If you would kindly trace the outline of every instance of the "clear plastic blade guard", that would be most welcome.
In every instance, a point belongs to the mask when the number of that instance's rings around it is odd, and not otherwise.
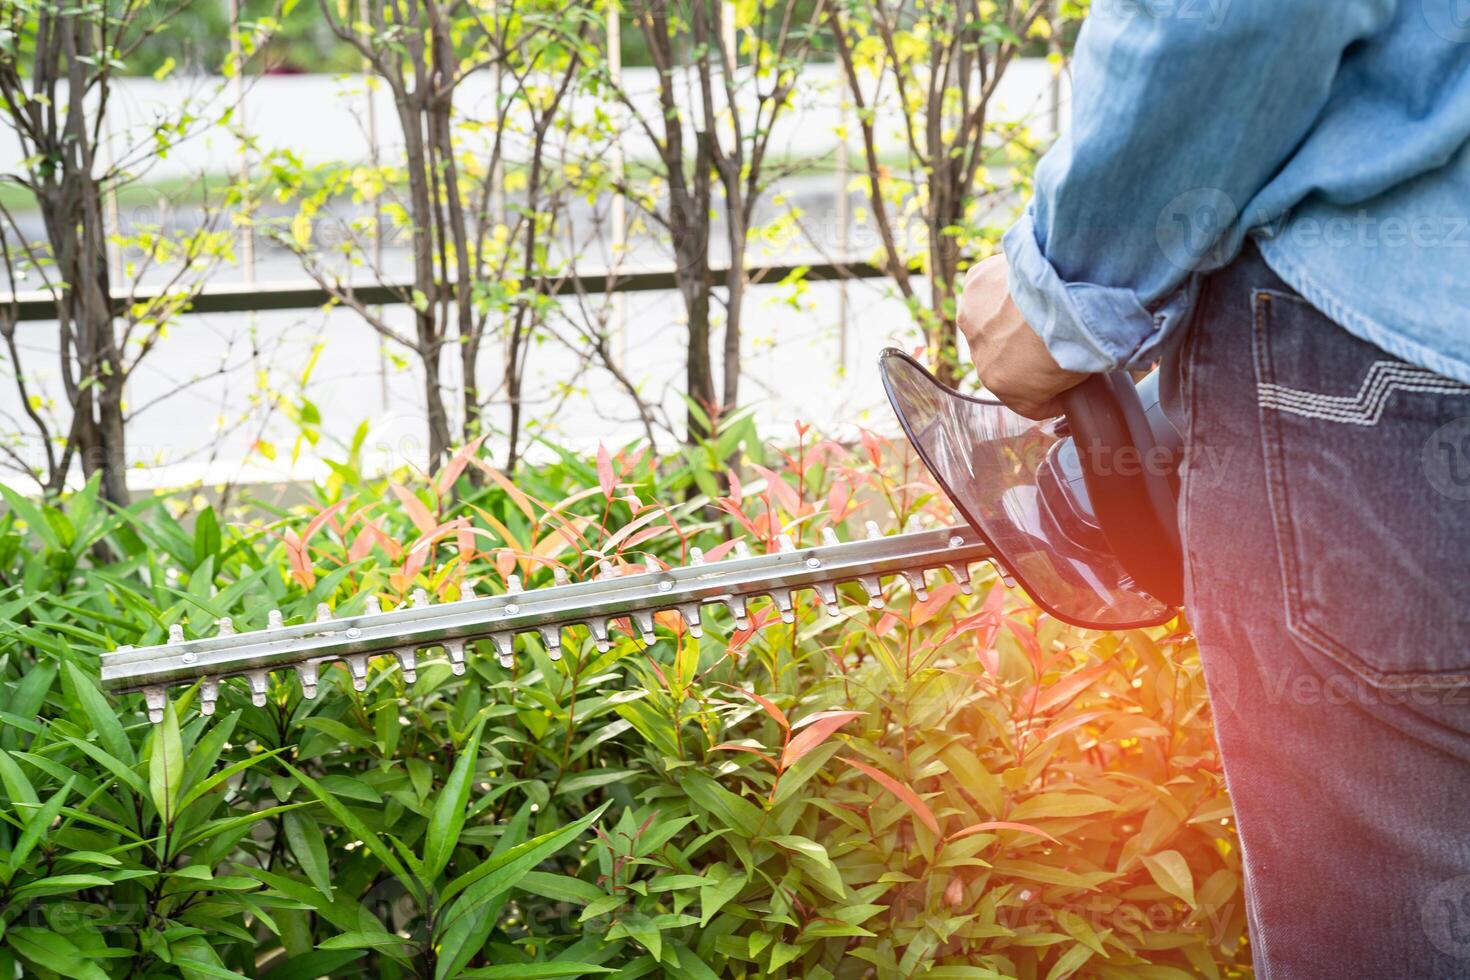
[[[1171,619],[1177,612],[1138,587],[1109,550],[1092,520],[1074,449],[1059,429],[1059,419],[1039,423],[1014,413],[998,402],[966,396],[943,385],[910,356],[889,348],[879,360],[886,391],[909,440],[950,499],[994,551],[1002,564],[1040,607],[1066,622],[1089,628],[1112,629],[1156,625]]]

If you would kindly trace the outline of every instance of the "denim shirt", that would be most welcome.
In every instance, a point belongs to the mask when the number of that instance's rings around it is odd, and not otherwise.
[[[1231,261],[1249,234],[1277,275],[1341,327],[1402,359],[1470,383],[1470,0],[1095,0],[1075,48],[1072,127],[1039,164],[1033,201],[1004,238],[1012,297],[1062,367],[1085,372],[1144,365],[1156,357],[1188,318],[1201,274]]]

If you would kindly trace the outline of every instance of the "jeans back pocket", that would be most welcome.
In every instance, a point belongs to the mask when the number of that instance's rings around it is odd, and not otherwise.
[[[1255,377],[1273,525],[1280,552],[1289,626],[1293,635],[1381,687],[1452,686],[1470,682],[1470,387],[1393,357],[1344,331],[1295,294],[1259,289],[1253,293]]]

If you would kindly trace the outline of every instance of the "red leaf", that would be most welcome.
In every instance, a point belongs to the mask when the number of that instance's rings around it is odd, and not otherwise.
[[[339,501],[316,515],[308,524],[301,537],[301,545],[304,549],[317,531],[340,509],[345,505],[346,501]]]
[[[738,655],[739,651],[766,625],[775,620],[779,615],[765,607],[754,609],[750,614],[749,625],[747,629],[733,632],[727,647],[727,652],[733,655]]]
[[[414,581],[425,565],[428,555],[427,550],[420,550],[416,549],[409,552],[405,558],[399,575],[389,577],[398,579],[394,586],[401,592],[407,592]]]
[[[855,718],[863,716],[866,712],[852,711],[832,711],[821,713],[820,717],[805,719],[798,726],[804,726],[800,732],[792,738],[783,751],[779,770],[784,771],[818,746],[845,724]]]
[[[944,900],[951,908],[958,909],[963,903],[965,883],[962,877],[956,874],[951,879],[944,892]]]
[[[1104,710],[1094,710],[1085,712],[1065,718],[1048,728],[1042,738],[1043,743],[1048,741],[1076,728],[1109,715],[1111,712]]]
[[[815,712],[805,716],[792,725],[792,731],[799,731],[825,718],[840,715],[850,715],[854,712],[837,709],[828,709]],[[863,714],[863,712],[856,712],[856,714]]]
[[[461,447],[436,475],[431,483],[436,496],[442,496],[450,490],[489,434],[478,437]]]
[[[371,531],[364,527],[354,538],[348,550],[347,558],[349,562],[356,562],[371,553],[374,541]]]
[[[784,712],[772,702],[764,697],[753,692],[731,686],[731,689],[755,702],[785,730],[790,730],[790,724]]]
[[[730,539],[719,544],[709,549],[705,554],[706,561],[711,562],[720,560],[734,548],[736,543],[735,539]]]
[[[932,590],[928,599],[913,605],[911,615],[911,625],[916,628],[927,622],[940,612],[959,590],[957,583],[949,582],[940,585]]]
[[[913,812],[916,817],[938,836],[943,836],[937,819],[925,802],[911,789],[885,773],[865,763],[846,757],[838,758],[869,776],[900,799]]]
[[[304,544],[293,529],[287,529],[282,537],[286,547],[291,567],[291,574],[303,588],[309,589],[314,587],[316,581],[312,564],[306,557]]]
[[[743,504],[743,489],[740,480],[733,470],[727,469],[726,474],[729,487],[729,497],[737,507]]]
[[[416,528],[423,534],[431,534],[437,529],[438,524],[428,509],[416,495],[406,488],[397,484],[392,484],[391,488],[402,504]]]
[[[1016,638],[1030,661],[1038,682],[1042,672],[1043,655],[1037,638],[1034,631],[1029,631],[1024,627],[1013,620],[1007,619],[1004,624]]]
[[[616,488],[616,479],[613,471],[611,459],[604,444],[599,440],[596,463],[599,484],[606,499],[610,501]]]
[[[724,743],[713,746],[713,750],[724,750],[746,752],[757,756],[768,763],[775,769],[779,769],[776,760],[769,755],[752,747],[731,743]]]
[[[839,479],[834,482],[829,492],[827,504],[830,519],[834,525],[839,524],[845,519],[848,513],[848,507],[852,496],[850,483],[844,479]]]
[[[729,498],[718,498],[714,503],[741,523],[747,533],[753,537],[763,537],[758,525],[745,515],[743,511]]]
[[[891,612],[885,612],[880,618],[874,629],[875,634],[880,637],[886,636],[894,627],[900,621],[898,616]]]
[[[768,490],[788,513],[797,514],[801,508],[801,499],[795,489],[783,479],[780,475],[765,467],[753,464],[751,466],[765,478]]]
[[[537,520],[536,514],[531,499],[500,471],[478,459],[474,459],[474,463],[506,492],[517,506],[534,524]]]
[[[472,561],[477,553],[474,529],[465,524],[456,529],[456,545],[458,557],[462,567]]]
[[[971,825],[958,831],[945,839],[951,842],[975,834],[995,830],[1014,830],[1034,834],[1056,843],[1061,843],[1049,834],[1029,824],[1007,821],[988,821]]]
[[[1062,680],[1045,688],[1038,688],[1033,713],[1044,713],[1073,699],[1103,676],[1111,669],[1109,664],[1103,663],[1090,668],[1070,674]]]
[[[634,549],[639,545],[653,538],[669,533],[672,528],[668,525],[658,525],[640,531],[628,537],[622,544],[620,550],[624,551]]]
[[[649,451],[646,446],[639,449],[637,453],[630,457],[624,458],[623,452],[619,452],[619,465],[618,470],[620,477],[625,477],[636,467],[640,464]]]
[[[876,467],[881,465],[881,446],[876,436],[864,428],[860,433],[862,443],[872,464]]]

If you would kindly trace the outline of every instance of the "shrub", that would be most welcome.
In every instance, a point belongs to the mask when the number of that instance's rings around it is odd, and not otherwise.
[[[98,654],[121,643],[159,643],[175,621],[193,636],[228,615],[239,629],[261,628],[273,607],[299,622],[322,601],[353,611],[375,596],[387,608],[421,587],[447,601],[471,580],[481,592],[501,590],[512,573],[542,585],[558,563],[583,576],[604,556],[614,562],[681,562],[695,544],[717,558],[735,533],[761,548],[783,532],[808,541],[828,525],[844,536],[881,513],[893,524],[952,520],[946,502],[894,448],[867,434],[854,449],[799,429],[791,450],[765,459],[750,429],[661,460],[645,449],[560,459],[507,481],[467,446],[432,479],[370,480],[340,463],[312,509],[226,523],[203,507],[186,527],[163,498],[118,511],[101,506],[93,486],[53,505],[9,495],[0,527],[0,647],[3,662],[0,975],[19,966],[44,976],[357,976],[1000,977],[1170,977],[1238,975],[1246,969],[1238,857],[1198,662],[1183,627],[1102,635],[1069,629],[984,572],[970,597],[946,580],[921,601],[895,583],[884,611],[868,611],[859,592],[835,617],[803,595],[793,625],[758,607],[764,630],[742,633],[713,610],[700,640],[667,615],[652,647],[624,632],[607,653],[570,634],[559,662],[528,636],[511,670],[485,651],[460,678],[430,655],[411,686],[382,662],[359,693],[338,668],[324,672],[315,701],[283,674],[258,708],[237,681],[224,686],[215,718],[200,717],[193,691],[176,691],[161,726],[148,725],[137,696],[109,700],[94,682]],[[721,463],[743,442],[752,481],[744,487]]]

